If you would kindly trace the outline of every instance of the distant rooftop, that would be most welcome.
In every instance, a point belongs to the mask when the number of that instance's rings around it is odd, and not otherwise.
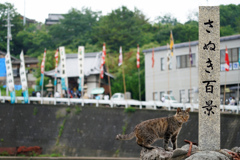
[[[51,25],[59,23],[59,20],[64,19],[64,15],[63,17],[64,14],[49,14],[47,19],[45,21],[45,25]]]

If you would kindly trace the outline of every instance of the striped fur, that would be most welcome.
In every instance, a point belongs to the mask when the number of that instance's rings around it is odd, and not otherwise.
[[[176,113],[174,116],[168,117],[159,118],[147,120],[142,122],[135,127],[134,131],[129,134],[125,135],[118,134],[116,137],[117,140],[129,140],[135,137],[136,137],[136,141],[138,145],[145,148],[150,149],[156,148],[157,147],[150,145],[153,144],[156,140],[160,139],[164,139],[164,149],[169,151],[168,146],[168,145],[170,138],[172,143],[174,151],[177,147],[177,137],[182,127],[182,124],[188,121],[190,108],[189,107],[186,111],[182,111],[179,107]]]

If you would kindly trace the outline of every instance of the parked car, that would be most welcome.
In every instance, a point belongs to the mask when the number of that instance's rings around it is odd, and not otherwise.
[[[111,98],[111,100],[115,100],[113,101],[118,100],[124,100],[125,98],[124,99],[124,94],[122,93],[117,93],[113,94],[113,96]]]
[[[164,103],[170,103],[168,102],[173,103],[178,103],[174,96],[168,94],[164,94],[164,99],[165,97]]]

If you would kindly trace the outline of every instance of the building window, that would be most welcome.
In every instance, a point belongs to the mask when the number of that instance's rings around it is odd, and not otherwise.
[[[164,71],[165,69],[164,58],[161,58],[160,62],[161,60],[161,71]]]
[[[181,90],[179,91],[180,95],[180,103],[186,102],[185,101],[185,90]]]
[[[190,58],[189,54],[184,55],[176,56],[177,66],[176,64],[177,68],[177,69],[182,68],[189,68],[190,66]],[[196,67],[196,57],[195,53],[192,53],[192,62],[191,67]]]
[[[238,62],[239,60],[240,48],[231,48],[233,49],[228,49],[229,63],[229,70],[235,70],[239,69],[239,62]],[[221,50],[220,51],[220,69],[221,71],[225,71],[225,49]]]
[[[189,103],[193,102],[193,89],[189,89],[188,92],[188,101]]]
[[[160,100],[163,101],[163,99],[162,99],[164,96],[165,92],[163,91],[161,92],[160,93]]]
[[[167,57],[167,64],[168,70],[172,70],[172,57],[170,56],[171,57]]]
[[[157,92],[153,92],[153,100],[156,101],[158,100],[158,97]]]

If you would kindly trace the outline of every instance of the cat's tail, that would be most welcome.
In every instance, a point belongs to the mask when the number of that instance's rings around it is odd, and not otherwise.
[[[130,140],[135,137],[135,136],[134,132],[129,133],[131,134],[123,135],[119,134],[116,136],[116,140]]]

